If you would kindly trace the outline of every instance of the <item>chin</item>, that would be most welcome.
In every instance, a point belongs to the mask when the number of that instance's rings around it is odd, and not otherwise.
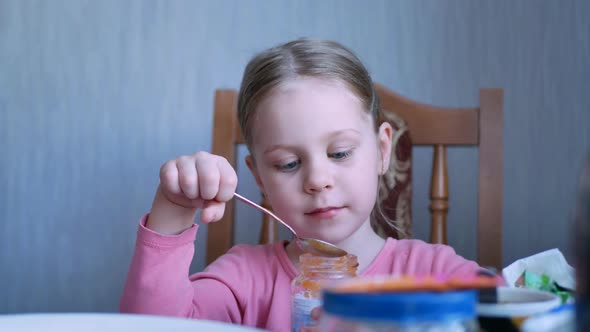
[[[339,233],[323,234],[319,234],[318,233],[317,238],[335,245],[341,244],[351,237],[353,235],[349,232],[337,232]]]

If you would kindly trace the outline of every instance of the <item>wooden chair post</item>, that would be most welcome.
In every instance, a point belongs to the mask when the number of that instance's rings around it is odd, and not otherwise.
[[[498,89],[480,89],[479,136],[479,170],[478,213],[477,244],[477,260],[480,265],[502,269],[502,217],[503,165],[503,89]]]
[[[231,165],[235,165],[236,157],[236,150],[235,148],[237,120],[235,112],[236,103],[235,92],[232,90],[217,90],[215,94],[214,105],[214,129],[212,143],[212,153],[225,157]],[[235,204],[234,199],[227,202],[224,215],[220,221],[208,225],[208,230],[206,256],[206,263],[209,264],[230,249],[233,243]]]
[[[434,145],[434,151],[432,173],[430,191],[430,197],[431,201],[430,205],[431,219],[432,223],[431,228],[430,243],[438,243],[447,244],[446,220],[448,211],[448,174],[446,154],[446,147],[441,144]]]

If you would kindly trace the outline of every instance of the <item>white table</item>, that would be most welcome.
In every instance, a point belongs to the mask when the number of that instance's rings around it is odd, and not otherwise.
[[[54,332],[106,332],[127,332],[131,331],[154,332],[168,331],[173,332],[203,331],[220,332],[248,332],[263,331],[242,326],[203,320],[186,319],[157,316],[97,313],[57,313],[53,314],[26,314],[0,315],[0,331],[23,332],[35,331]]]

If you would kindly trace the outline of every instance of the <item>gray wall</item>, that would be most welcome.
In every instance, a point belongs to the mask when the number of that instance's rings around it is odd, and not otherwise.
[[[0,0],[0,281],[0,312],[57,311],[115,311],[134,244],[137,219],[149,209],[161,163],[175,156],[210,147],[213,93],[216,87],[238,87],[244,65],[255,52],[301,35],[334,39],[357,51],[378,81],[412,98],[441,105],[469,106],[478,104],[478,87],[489,86],[505,88],[504,262],[556,246],[568,253],[575,180],[586,151],[590,150],[590,19],[590,3],[586,1],[319,1],[65,1]],[[450,153],[451,201],[449,240],[459,253],[473,259],[475,255],[476,182],[477,151],[462,147]],[[415,235],[424,239],[428,236],[427,193],[430,150],[415,150]],[[258,214],[240,204],[240,242],[255,242]],[[240,170],[240,191],[255,198],[257,193],[250,175]],[[198,252],[192,271],[203,268],[204,227],[196,244]]]

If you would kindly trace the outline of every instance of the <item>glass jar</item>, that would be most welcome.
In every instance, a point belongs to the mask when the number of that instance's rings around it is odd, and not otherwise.
[[[356,276],[358,262],[356,256],[351,254],[340,257],[328,257],[314,256],[308,253],[300,255],[300,273],[292,282],[291,288],[292,300],[292,331],[299,332],[301,327],[313,325],[313,321],[310,316],[311,310],[321,305],[321,292],[322,288],[331,284],[332,282]]]
[[[477,296],[475,290],[446,291],[381,293],[365,292],[345,292],[328,290],[323,293],[323,313],[319,326],[319,331],[326,332],[350,332],[354,331],[373,332],[435,332],[478,332],[476,309]]]

